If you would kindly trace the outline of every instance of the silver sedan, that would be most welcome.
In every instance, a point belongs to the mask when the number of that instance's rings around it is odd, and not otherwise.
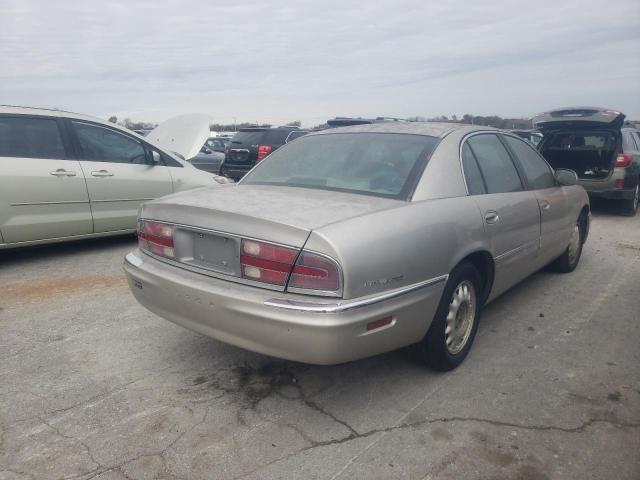
[[[452,370],[464,360],[476,335],[481,307],[538,269],[548,266],[560,272],[571,272],[578,264],[590,223],[589,200],[572,171],[553,171],[533,147],[515,135],[489,128],[452,124],[393,123],[339,128],[303,136],[263,159],[240,183],[175,194],[144,204],[139,217],[139,249],[126,255],[125,268],[134,297],[151,311],[175,323],[230,344],[272,356],[316,364],[336,364],[408,346],[416,359],[438,370]]]

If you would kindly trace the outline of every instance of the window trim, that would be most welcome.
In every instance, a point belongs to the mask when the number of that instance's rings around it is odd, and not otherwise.
[[[49,157],[22,157],[0,156],[0,158],[18,158],[37,159],[59,161],[72,161],[77,159],[69,137],[68,138],[68,133],[64,125],[64,119],[61,117],[50,115],[31,114],[9,113],[0,113],[0,118],[17,118],[22,119],[27,118],[31,119],[52,120],[56,123],[62,144],[65,156],[65,158]]]
[[[511,157],[514,164],[515,164],[521,178],[525,183],[526,191],[531,191],[546,190],[544,189],[539,189],[535,188],[531,185],[520,160],[511,147],[504,138],[500,138],[500,139]],[[535,154],[543,161],[551,173],[554,183],[554,187],[546,187],[551,188],[558,187],[559,185],[555,176],[555,171],[549,164],[535,147],[523,139],[513,134],[502,132],[500,137],[511,137],[521,141],[528,147],[532,149]]]

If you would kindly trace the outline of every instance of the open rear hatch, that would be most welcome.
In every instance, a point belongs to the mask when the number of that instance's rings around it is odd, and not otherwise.
[[[619,111],[594,107],[572,107],[570,108],[564,108],[538,114],[532,119],[533,127],[543,131],[552,129],[563,128],[608,128],[617,129],[621,128],[624,122],[625,115]]]
[[[609,178],[613,171],[617,155],[620,150],[621,141],[620,128],[623,124],[625,115],[618,111],[589,107],[576,107],[557,110],[540,114],[533,118],[533,125],[542,131],[544,136],[538,147],[541,153],[553,168],[563,168],[575,171],[579,178],[587,180],[603,180]]]

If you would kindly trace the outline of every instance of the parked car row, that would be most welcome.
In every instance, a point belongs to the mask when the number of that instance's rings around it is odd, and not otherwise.
[[[143,137],[110,123],[69,112],[0,107],[0,248],[132,232],[138,212],[138,249],[126,255],[125,268],[133,294],[146,308],[182,326],[249,350],[308,363],[334,364],[408,346],[416,359],[440,370],[451,370],[464,360],[474,339],[482,306],[545,265],[565,274],[577,267],[590,225],[589,195],[619,199],[629,213],[637,212],[640,180],[640,138],[636,129],[625,127],[622,112],[588,107],[561,109],[536,116],[533,123],[543,136],[537,148],[519,133],[479,126],[444,123],[413,123],[392,119],[335,119],[327,130],[311,132],[294,127],[240,129],[232,138],[218,167],[239,183],[195,169],[200,155],[215,155],[206,116],[190,115],[168,120]]]

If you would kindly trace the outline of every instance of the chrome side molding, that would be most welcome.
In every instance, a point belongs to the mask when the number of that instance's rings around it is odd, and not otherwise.
[[[367,306],[396,298],[403,295],[447,281],[449,274],[413,284],[370,297],[352,300],[337,301],[329,303],[311,302],[278,298],[267,299],[263,304],[271,307],[312,313],[339,313]]]

